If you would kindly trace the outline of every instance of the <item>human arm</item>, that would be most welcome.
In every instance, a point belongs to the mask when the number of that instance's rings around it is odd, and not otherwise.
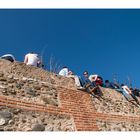
[[[124,88],[127,90],[129,94],[132,94],[132,92],[128,87]]]
[[[65,76],[68,76],[68,71],[69,73],[68,68],[67,68],[64,70]]]
[[[90,81],[92,82],[97,80],[98,75],[90,75],[89,78]]]
[[[28,56],[26,55],[24,59],[24,63],[27,64],[28,60]]]

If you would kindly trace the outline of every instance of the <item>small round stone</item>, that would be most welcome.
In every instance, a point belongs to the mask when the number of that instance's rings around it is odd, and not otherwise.
[[[4,118],[0,118],[0,126],[4,125],[6,122],[6,121]]]
[[[41,124],[37,124],[33,127],[32,131],[45,131],[45,126]]]

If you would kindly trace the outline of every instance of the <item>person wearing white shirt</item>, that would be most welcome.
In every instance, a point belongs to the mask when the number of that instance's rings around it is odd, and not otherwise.
[[[91,76],[90,74],[89,79],[91,82],[95,82],[97,79],[98,75],[96,74],[92,75]]]
[[[73,75],[75,74],[71,71],[68,71],[68,76],[67,77],[73,78],[75,80],[75,84],[77,88],[77,89],[81,89],[81,90],[86,88],[83,88],[80,82],[80,80],[78,76],[77,75]]]
[[[121,84],[123,85],[121,85],[123,90],[128,94],[130,95],[132,93],[130,89],[129,90],[128,86]]]
[[[128,87],[127,85],[121,84],[121,86],[123,90],[123,94],[126,98],[127,100],[131,101],[130,96],[131,95],[134,100],[135,100],[138,105],[140,105],[138,100],[134,94]]]
[[[25,55],[24,63],[28,65],[36,66],[36,67],[41,63],[39,58],[38,55],[38,54],[32,52]]]
[[[60,70],[59,75],[64,76],[68,76],[68,67],[65,66]]]
[[[6,54],[0,57],[2,59],[3,59],[7,60],[11,62],[14,62],[15,61],[15,57],[11,54]]]

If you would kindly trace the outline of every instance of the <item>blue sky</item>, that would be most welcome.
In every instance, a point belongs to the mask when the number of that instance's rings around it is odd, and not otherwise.
[[[140,10],[134,9],[123,10],[115,9],[106,10],[100,9],[83,9],[79,10],[73,9],[65,9],[61,10],[51,9],[44,9],[30,10],[26,9],[12,10],[8,10],[0,9],[0,55],[10,53],[14,55],[18,61],[23,61],[25,56],[28,52],[33,51],[39,54],[44,50],[43,56],[47,69],[49,69],[49,65],[48,62],[52,54],[55,58],[62,66],[66,65],[78,75],[81,75],[84,70],[88,70],[90,74],[95,73],[101,75],[105,79],[112,80],[115,74],[120,83],[124,83],[128,76],[132,79],[132,85],[140,88],[140,62],[139,64],[140,56]]]

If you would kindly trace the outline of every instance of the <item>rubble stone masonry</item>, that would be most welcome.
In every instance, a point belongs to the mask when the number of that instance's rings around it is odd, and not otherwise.
[[[74,84],[74,80],[70,78],[63,77],[56,74],[50,73],[42,69],[31,66],[26,66],[24,63],[18,62],[11,63],[11,62],[4,60],[0,60],[0,131],[140,131],[140,109],[135,103],[131,103],[127,101],[122,95],[122,94],[110,89],[102,88],[103,94],[103,98],[96,98],[87,93],[83,91],[77,90]]]

